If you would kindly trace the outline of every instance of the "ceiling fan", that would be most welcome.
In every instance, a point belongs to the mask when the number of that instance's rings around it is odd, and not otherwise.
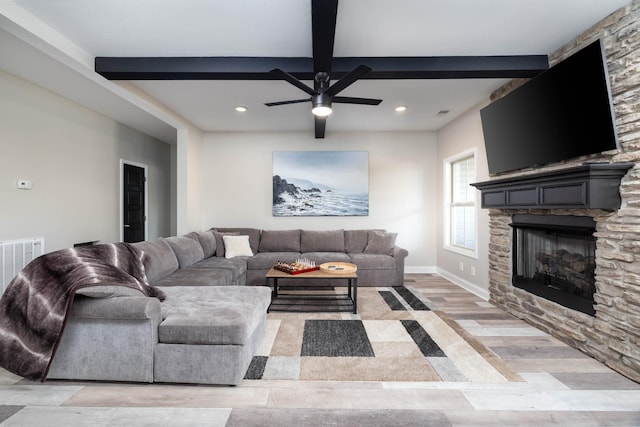
[[[383,101],[379,99],[335,96],[373,69],[365,65],[361,65],[345,75],[334,84],[330,86],[330,77],[332,66],[338,0],[312,0],[312,28],[314,89],[308,86],[294,76],[279,68],[271,70],[271,74],[290,83],[308,94],[310,98],[264,103],[269,107],[296,103],[311,102],[315,125],[315,138],[324,138],[327,118],[332,111],[332,103],[339,103],[369,105],[378,105]]]
[[[338,0],[311,0],[313,57],[185,57],[95,57],[95,72],[110,80],[266,80],[283,79],[304,91],[309,97],[304,99],[267,103],[271,106],[311,101],[312,107],[331,107],[331,103],[345,103],[371,105],[377,105],[382,101],[365,98],[354,98],[337,96],[340,92],[360,78],[383,79],[459,79],[482,78],[526,78],[533,77],[549,68],[547,55],[449,56],[412,57],[333,57]],[[316,138],[324,138],[327,116],[314,115]],[[298,79],[314,79],[313,89]],[[339,79],[332,86],[329,81],[332,76]],[[313,62],[312,73],[308,62]],[[354,69],[355,64],[364,64]]]

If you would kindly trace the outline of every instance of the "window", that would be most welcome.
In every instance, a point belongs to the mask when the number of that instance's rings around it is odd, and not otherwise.
[[[476,171],[474,153],[465,153],[445,161],[445,176],[447,200],[445,204],[447,212],[445,217],[447,224],[445,231],[447,235],[445,239],[447,248],[466,255],[475,256],[476,252],[476,189],[469,184],[475,182]]]

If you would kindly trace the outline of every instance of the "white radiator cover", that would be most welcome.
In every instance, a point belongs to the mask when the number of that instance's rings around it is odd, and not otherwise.
[[[0,241],[0,286],[1,294],[4,292],[8,285],[15,276],[31,261],[44,253],[45,248],[44,241],[44,237],[35,237],[15,240]]]

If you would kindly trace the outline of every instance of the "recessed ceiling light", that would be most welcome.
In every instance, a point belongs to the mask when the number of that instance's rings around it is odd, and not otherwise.
[[[238,112],[245,112],[247,111],[247,107],[243,106],[238,106],[234,109]]]
[[[403,112],[407,110],[407,107],[405,106],[399,106],[395,108],[395,111],[398,112]]]

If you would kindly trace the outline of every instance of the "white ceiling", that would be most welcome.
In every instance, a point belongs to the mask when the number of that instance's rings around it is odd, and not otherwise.
[[[314,131],[309,103],[266,108],[264,102],[305,98],[305,93],[283,81],[138,81],[132,83],[163,105],[148,107],[148,103],[135,102],[137,97],[127,87],[102,81],[103,78],[92,71],[93,56],[274,56],[274,57],[311,57],[311,0],[21,0],[0,2],[0,67],[83,103],[101,104],[94,98],[111,96],[146,111],[123,112],[121,108],[110,114],[106,106],[88,106],[114,116],[120,110],[123,122],[166,140],[170,126],[160,120],[159,124],[157,111],[166,111],[166,107],[204,131]],[[628,2],[628,0],[341,0],[338,9],[334,56],[530,55],[529,54],[549,54]],[[380,106],[334,104],[334,113],[327,119],[327,139],[332,131],[436,130],[487,98],[490,93],[506,81],[503,79],[473,79],[473,80],[360,80],[339,94],[342,96],[382,98]],[[67,94],[65,91],[73,91],[73,84],[61,84],[58,80],[84,80],[102,94]],[[58,46],[52,59],[50,51],[34,40],[44,40],[49,45]],[[239,115],[233,108],[238,105],[248,106],[248,112]],[[401,114],[394,111],[394,106],[405,105],[409,108]],[[48,58],[36,60],[33,56],[46,55]],[[64,56],[74,57],[74,61],[66,61]],[[442,110],[449,110],[450,114],[437,114]],[[89,87],[75,92],[88,93]]]

